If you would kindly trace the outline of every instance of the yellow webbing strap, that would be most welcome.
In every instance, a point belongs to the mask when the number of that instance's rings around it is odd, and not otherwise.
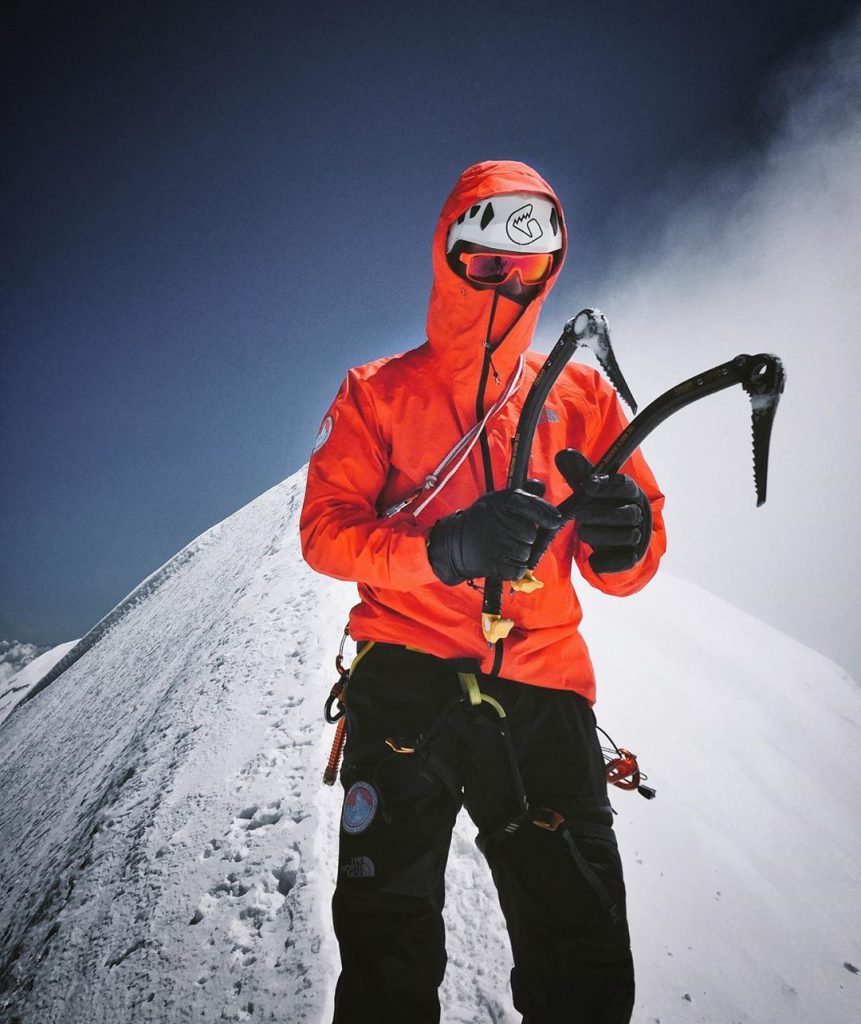
[[[491,706],[496,712],[499,718],[503,719],[506,717],[506,713],[503,707],[498,701],[486,694],[481,693],[481,700]]]
[[[364,656],[371,650],[375,643],[374,641],[369,641],[363,649],[356,655],[351,664],[349,669],[348,676],[351,677],[355,669]]]
[[[467,673],[459,672],[458,675],[462,689],[469,699],[470,704],[477,707],[481,702],[482,695],[478,685],[477,679],[474,673]]]
[[[505,711],[501,704],[496,700],[480,690],[475,673],[457,673],[462,687],[472,706],[477,706],[484,702],[490,705],[501,719],[506,717]]]

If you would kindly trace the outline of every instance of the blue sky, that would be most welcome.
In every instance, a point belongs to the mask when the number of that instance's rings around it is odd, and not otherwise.
[[[535,166],[560,194],[571,228],[571,252],[559,286],[544,308],[543,324],[559,325],[581,305],[601,305],[616,267],[646,260],[674,204],[691,200],[716,168],[762,150],[775,130],[775,76],[844,25],[852,3],[636,3],[428,4],[405,12],[402,4],[20,4],[4,56],[6,138],[3,199],[2,404],[0,411],[4,465],[0,637],[46,642],[79,636],[179,547],[305,463],[321,417],[348,367],[421,343],[431,279],[430,240],[442,202],[462,168],[485,158],[518,158]]]

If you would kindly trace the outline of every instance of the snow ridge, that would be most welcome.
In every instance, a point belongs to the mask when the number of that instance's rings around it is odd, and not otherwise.
[[[122,601],[112,625],[0,726],[0,1017],[12,1024],[167,1024],[205,1020],[322,1024],[329,1019],[338,958],[328,913],[336,864],[340,794],[320,784],[333,732],[321,722],[322,703],[334,678],[333,655],[355,593],[353,586],[317,576],[302,562],[298,532],[305,471],[298,472],[196,540]],[[586,629],[599,677],[599,718],[618,742],[636,749],[660,796],[652,804],[628,793],[613,796],[627,877],[639,987],[635,1024],[675,1021],[771,1024],[855,1021],[861,986],[856,873],[861,793],[833,779],[833,752],[858,749],[861,703],[855,683],[824,658],[694,587],[661,575],[643,593],[622,602],[587,593]],[[490,876],[462,814],[451,846],[446,913],[450,965],[441,994],[446,1024],[516,1024],[508,983],[510,955]]]
[[[16,849],[16,863],[2,866],[3,890],[17,893],[0,911],[0,1006],[20,1021],[181,1021],[200,1018],[200,1007],[218,1004],[210,1019],[251,1020],[264,1004],[273,1019],[315,1020],[332,966],[331,939],[324,951],[324,883],[306,869],[320,829],[332,842],[337,826],[337,798],[328,800],[328,821],[319,821],[314,809],[324,757],[318,705],[324,686],[306,694],[308,679],[328,680],[317,635],[303,628],[306,614],[316,621],[332,615],[343,629],[349,588],[319,588],[302,562],[294,530],[303,482],[299,473],[208,533],[137,599],[124,601],[122,615],[35,700],[24,705],[4,725],[0,833],[3,849]]]
[[[53,682],[93,647],[109,630],[123,619],[130,609],[153,593],[168,579],[196,555],[201,547],[212,540],[223,524],[219,523],[194,540],[145,579],[100,620],[33,685],[19,702],[11,708],[9,714],[31,699]]]

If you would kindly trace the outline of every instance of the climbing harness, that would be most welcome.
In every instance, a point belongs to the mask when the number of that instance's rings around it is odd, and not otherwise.
[[[525,824],[559,835],[579,871],[613,921],[621,920],[621,910],[580,849],[577,840],[615,842],[610,826],[566,819],[564,815],[549,807],[532,805],[528,798],[509,729],[505,708],[499,700],[481,690],[477,673],[468,669],[472,663],[470,659],[454,659],[448,663],[457,673],[461,692],[449,699],[426,729],[416,737],[388,736],[384,741],[391,755],[378,764],[370,781],[379,796],[382,813],[386,815],[385,786],[380,784],[380,777],[399,756],[418,756],[447,789],[458,805],[462,798],[460,783],[454,772],[431,746],[431,742],[456,709],[467,706],[485,714],[485,719],[497,730],[505,749],[518,812],[491,832],[479,835],[477,842],[483,852],[491,844],[514,835]],[[335,661],[338,678],[326,701],[324,714],[327,721],[336,724],[336,733],[323,781],[332,786],[338,777],[346,736],[346,702],[350,678],[363,657],[374,647],[374,641],[362,644],[348,671],[343,664],[343,650],[349,631],[345,629]],[[597,727],[612,746],[602,747],[608,782],[624,790],[636,789],[650,800],[655,794],[654,790],[641,784],[646,777],[640,770],[635,755],[624,748],[619,748],[604,730]]]
[[[416,739],[390,736],[384,741],[394,754],[405,755],[421,754],[454,709],[466,703],[478,709],[483,705],[496,715],[495,725],[505,747],[515,791],[523,815],[506,826],[506,830],[513,833],[526,816],[538,827],[554,831],[559,827],[561,819],[556,812],[546,808],[530,809],[507,723],[507,715],[501,703],[481,690],[475,672],[457,671],[462,693],[448,701],[428,728]],[[344,630],[335,660],[338,677],[324,705],[324,717],[327,723],[336,725],[336,732],[323,778],[325,785],[334,785],[338,776],[346,738],[346,703],[349,680],[359,663],[374,646],[373,640],[363,644],[347,670],[344,666],[344,649],[349,633],[348,625]],[[640,770],[636,754],[625,748],[618,747],[606,731],[596,724],[597,729],[606,739],[611,747],[602,746],[607,782],[623,790],[637,791],[648,800],[656,796],[654,788],[643,785],[648,776]]]

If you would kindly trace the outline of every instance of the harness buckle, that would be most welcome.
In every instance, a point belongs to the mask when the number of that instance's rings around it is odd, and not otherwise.
[[[392,737],[388,737],[385,741],[386,745],[394,752],[397,754],[402,754],[406,755],[415,754],[417,748],[406,745],[406,741],[396,739]]]
[[[541,807],[538,811],[537,815],[533,811],[532,824],[547,831],[556,832],[565,821],[564,816],[556,811],[546,807]]]

